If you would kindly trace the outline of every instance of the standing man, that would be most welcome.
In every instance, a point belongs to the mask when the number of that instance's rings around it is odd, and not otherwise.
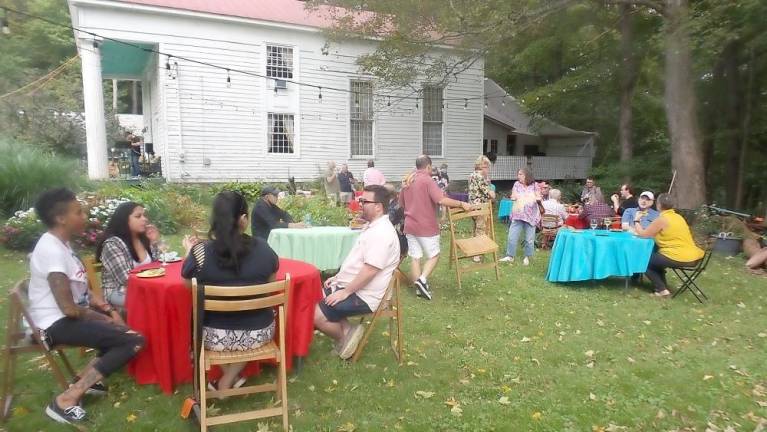
[[[131,149],[130,153],[131,163],[131,176],[136,177],[140,175],[140,169],[139,160],[141,156],[142,151],[141,146],[142,137],[131,135],[130,142]]]
[[[597,186],[593,177],[588,177],[582,190],[580,198],[581,202],[585,204],[589,202],[590,200],[595,199],[598,201],[603,202],[604,198],[602,194],[601,188]]]
[[[542,201],[546,201],[550,198],[549,195],[551,188],[551,187],[548,181],[543,180],[539,182],[539,188],[541,193]]]
[[[446,197],[440,188],[431,178],[432,168],[432,161],[428,155],[421,155],[416,160],[416,170],[406,181],[400,194],[399,201],[405,212],[405,225],[404,230],[408,243],[408,254],[412,259],[411,267],[413,280],[417,289],[417,293],[431,301],[432,295],[427,279],[439,260],[440,248],[440,230],[437,217],[438,209],[440,205],[448,207],[461,207],[468,212],[475,207],[471,204]],[[420,259],[425,256],[426,261],[422,269]]]
[[[637,198],[634,197],[634,192],[632,187],[627,184],[622,184],[620,191],[620,199],[618,194],[613,194],[611,197],[613,208],[617,215],[623,216],[625,209],[636,208],[639,206]]]
[[[336,170],[336,165],[334,161],[328,161],[327,164],[327,168],[323,175],[323,183],[327,196],[333,199],[335,203],[338,203],[340,196],[340,184]]]
[[[388,287],[393,274],[400,261],[400,248],[397,234],[387,215],[390,194],[384,186],[372,185],[365,188],[360,200],[362,207],[362,218],[369,222],[358,238],[349,254],[344,261],[337,275],[328,279],[324,286],[325,298],[316,306],[314,323],[316,328],[333,339],[336,350],[342,359],[347,359],[353,355],[364,332],[363,327],[359,324],[351,325],[347,318],[356,315],[368,314],[377,309]]]
[[[370,159],[367,163],[368,167],[363,174],[363,182],[364,186],[373,185],[383,185],[386,183],[386,179],[383,173],[375,167],[374,159]]]
[[[356,180],[353,175],[349,170],[347,164],[342,164],[340,172],[337,175],[339,181],[340,187],[340,201],[344,203],[349,203],[354,197],[354,189],[353,187],[356,182]]]
[[[291,215],[276,205],[279,192],[275,187],[268,186],[261,189],[261,197],[255,204],[253,208],[251,220],[251,234],[255,237],[259,237],[267,241],[272,228],[303,228],[306,226],[302,223],[294,223]]]

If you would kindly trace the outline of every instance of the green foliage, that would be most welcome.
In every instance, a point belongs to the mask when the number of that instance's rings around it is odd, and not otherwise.
[[[222,191],[232,191],[237,192],[244,196],[249,203],[251,203],[260,198],[261,194],[261,190],[265,185],[259,182],[252,183],[244,182],[230,182],[214,186],[213,189],[214,195]]]
[[[8,215],[19,209],[26,209],[33,205],[36,198],[42,191],[54,187],[68,187],[76,190],[86,183],[77,162],[71,159],[63,157],[57,157],[53,154],[28,145],[0,138],[0,154],[4,155],[0,159],[0,215]]]
[[[324,196],[318,196],[306,197],[299,195],[293,195],[279,200],[279,206],[289,213],[292,217],[298,221],[302,221],[306,215],[310,215],[312,220],[312,225],[319,226],[347,226],[349,222],[351,215],[350,211],[344,206],[336,206]]]
[[[5,223],[0,232],[0,244],[4,245],[7,249],[30,252],[39,238],[45,231],[45,227],[36,216],[33,208],[26,211],[18,211],[10,218]]]

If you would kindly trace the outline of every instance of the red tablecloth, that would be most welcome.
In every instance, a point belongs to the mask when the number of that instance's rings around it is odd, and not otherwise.
[[[181,262],[167,265],[164,277],[141,279],[132,274],[128,278],[126,305],[128,325],[146,337],[146,346],[128,366],[128,371],[139,384],[159,384],[164,393],[172,393],[174,385],[192,381],[193,371],[191,357],[192,301],[190,292],[181,276]],[[314,308],[322,297],[320,272],[310,264],[299,261],[281,258],[277,279],[284,278],[286,273],[291,273],[291,281],[286,338],[286,366],[290,370],[293,356],[305,357],[308,353],[313,335]],[[157,267],[157,262],[142,267]],[[250,373],[256,372],[257,368],[248,367]]]

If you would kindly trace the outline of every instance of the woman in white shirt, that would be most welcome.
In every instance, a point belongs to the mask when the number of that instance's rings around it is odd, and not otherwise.
[[[117,318],[115,311],[101,300],[90,297],[84,267],[69,245],[70,238],[83,232],[87,217],[74,193],[64,187],[43,192],[35,205],[36,214],[48,229],[37,243],[30,257],[29,306],[30,317],[40,331],[40,336],[44,343],[50,346],[88,347],[96,349],[98,354],[75,379],[70,387],[51,401],[45,411],[48,416],[60,423],[78,424],[86,419],[86,412],[81,405],[82,396],[87,393],[105,394],[107,389],[100,381],[122,367],[144,347],[144,337],[115,322]]]
[[[149,224],[144,207],[134,202],[126,202],[119,205],[108,222],[101,242],[97,245],[96,256],[103,266],[102,277],[102,287],[105,299],[113,306],[124,307],[125,303],[126,285],[129,273],[133,268],[152,262],[157,255],[156,244],[160,236],[157,228]]]

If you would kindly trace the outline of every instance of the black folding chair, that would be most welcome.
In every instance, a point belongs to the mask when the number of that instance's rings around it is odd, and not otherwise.
[[[674,298],[681,293],[688,290],[693,294],[700,303],[703,303],[702,297],[707,300],[708,298],[698,285],[694,282],[698,277],[706,268],[711,257],[712,251],[710,248],[705,251],[704,257],[698,261],[696,265],[689,267],[671,268],[682,283],[681,287],[673,294],[672,298]]]

